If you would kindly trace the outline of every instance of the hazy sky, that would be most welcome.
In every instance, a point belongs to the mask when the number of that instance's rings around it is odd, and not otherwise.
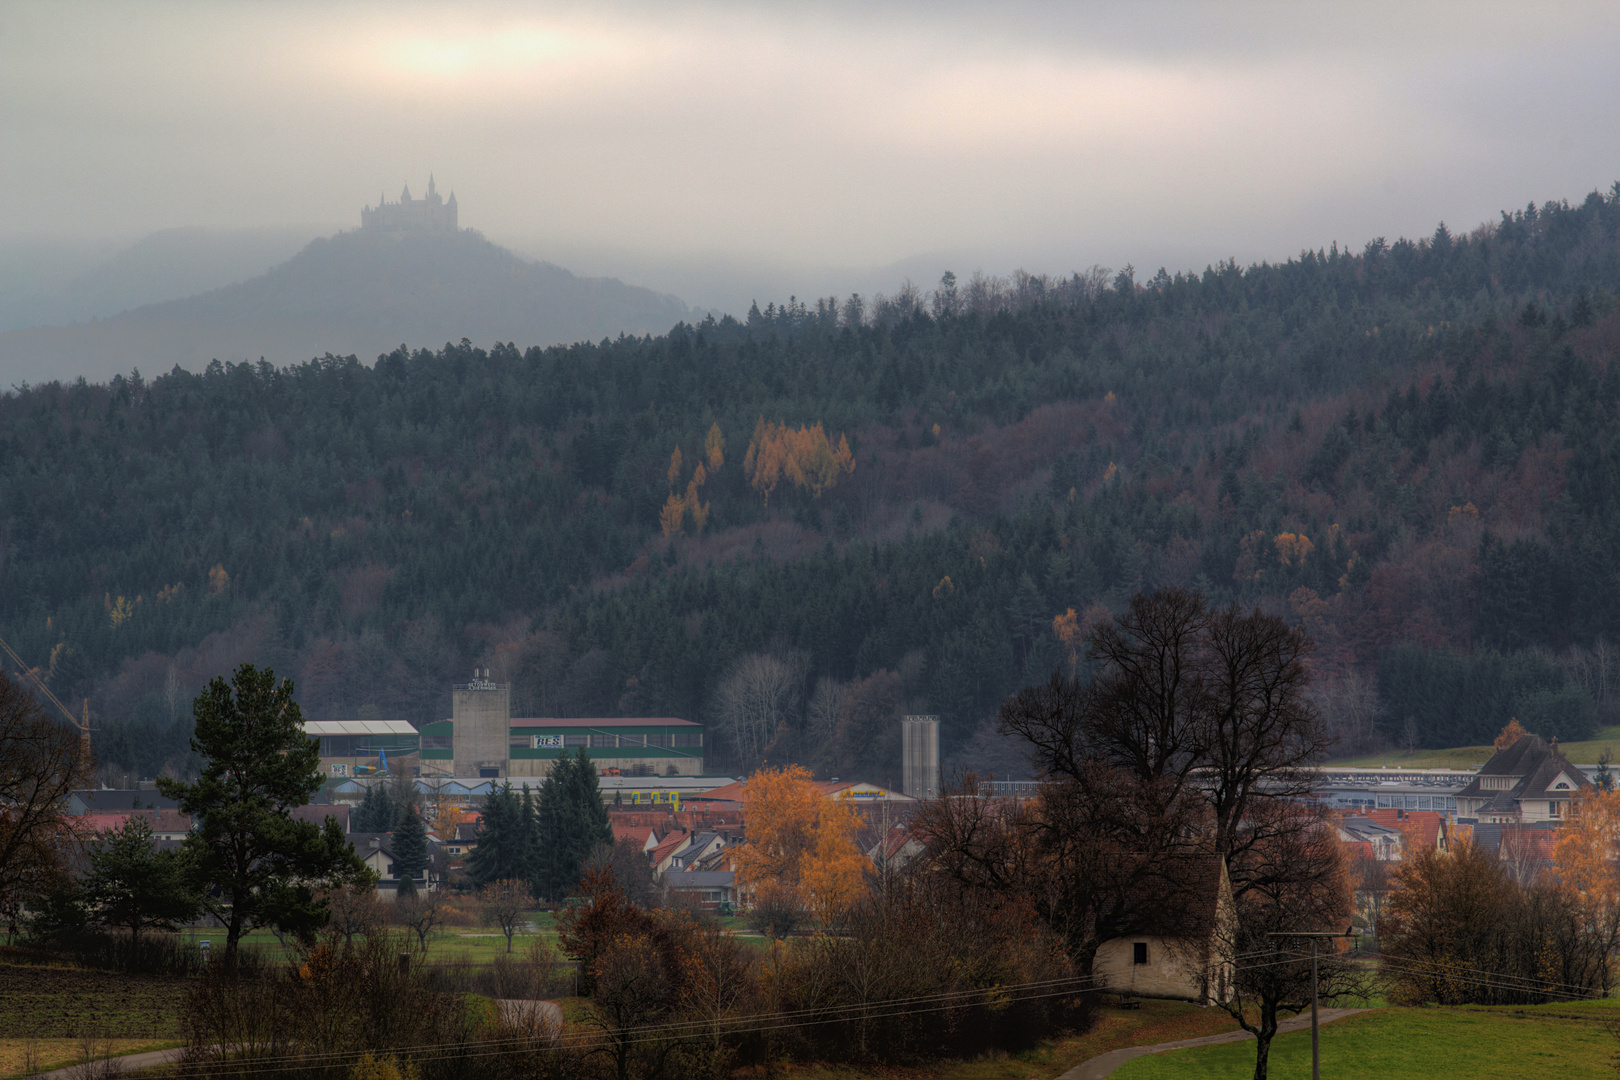
[[[1530,199],[1577,198],[1620,177],[1620,5],[1455,4],[847,4],[592,5],[248,3],[6,3],[0,6],[0,239],[25,234],[134,235],[172,225],[355,227],[360,206],[407,183],[420,196],[429,172],[458,195],[464,224],[525,250],[594,272],[715,262],[743,267],[875,267],[911,259],[1062,272],[1096,263],[1199,268],[1217,258],[1280,258],[1334,240],[1357,247],[1372,235],[1426,235],[1440,219],[1464,229]]]

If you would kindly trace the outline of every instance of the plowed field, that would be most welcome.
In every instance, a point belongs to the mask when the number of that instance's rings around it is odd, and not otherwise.
[[[75,1038],[89,1031],[108,1038],[170,1038],[178,1036],[181,1004],[186,984],[183,980],[66,968],[0,964],[0,1038]]]

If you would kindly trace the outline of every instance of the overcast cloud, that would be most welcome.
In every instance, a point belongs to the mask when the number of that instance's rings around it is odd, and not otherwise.
[[[361,204],[435,178],[458,195],[463,223],[509,245],[587,272],[613,272],[708,303],[753,273],[769,285],[828,291],[841,271],[892,265],[1066,271],[1093,264],[1197,269],[1219,258],[1274,259],[1335,240],[1356,247],[1373,235],[1426,235],[1440,219],[1463,230],[1530,199],[1577,198],[1620,177],[1620,5],[1192,4],[965,6],[691,5],[133,4],[13,3],[0,7],[0,236],[127,236],[170,226],[354,228]],[[701,281],[699,264],[729,268]]]

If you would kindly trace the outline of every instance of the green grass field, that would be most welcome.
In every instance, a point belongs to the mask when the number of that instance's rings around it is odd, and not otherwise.
[[[453,927],[436,933],[428,939],[427,959],[432,962],[464,961],[487,964],[507,952],[507,940],[498,932],[479,927]],[[290,952],[270,933],[261,931],[248,934],[243,938],[242,947],[259,952],[268,959],[284,959]],[[514,936],[511,947],[512,955],[520,958],[536,938],[543,938],[556,945],[556,933],[548,929],[533,933],[519,933]],[[188,930],[181,932],[188,941],[210,940],[212,949],[223,949],[225,937],[222,931],[215,930]]]
[[[1409,768],[1468,768],[1480,766],[1495,752],[1493,746],[1485,745],[1432,750],[1418,750],[1410,753],[1398,752],[1334,761],[1329,764],[1371,767],[1385,766]],[[1592,740],[1560,744],[1560,750],[1567,759],[1576,764],[1594,764],[1605,750],[1620,750],[1620,725],[1601,729]]]
[[[1506,1009],[1385,1008],[1351,1017],[1321,1028],[1321,1075],[1338,1080],[1386,1080],[1398,1077],[1511,1077],[1515,1080],[1590,1080],[1614,1076],[1620,1041],[1604,1027],[1603,1020],[1620,1020],[1620,1001],[1573,1008],[1567,1005]],[[1247,1041],[1146,1056],[1127,1063],[1113,1074],[1114,1080],[1237,1080],[1253,1076],[1255,1043]],[[1303,1080],[1311,1075],[1309,1030],[1277,1037],[1271,1050],[1269,1075],[1277,1080]]]

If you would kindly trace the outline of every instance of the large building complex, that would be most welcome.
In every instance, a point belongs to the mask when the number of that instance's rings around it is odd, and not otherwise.
[[[404,720],[367,719],[305,722],[305,733],[319,740],[322,772],[329,777],[346,778],[375,774],[386,761],[388,770],[433,779],[472,780],[546,776],[559,756],[583,747],[604,777],[694,777],[704,775],[704,726],[679,718],[512,718],[510,685],[492,681],[485,669],[467,683],[452,687],[452,718],[418,727]]]
[[[622,776],[694,776],[703,774],[703,725],[676,718],[513,718],[510,714],[510,687],[490,680],[487,672],[453,688],[452,717],[421,728],[421,773],[425,777],[487,778],[545,776],[561,754],[584,748],[600,771],[615,770]]]

